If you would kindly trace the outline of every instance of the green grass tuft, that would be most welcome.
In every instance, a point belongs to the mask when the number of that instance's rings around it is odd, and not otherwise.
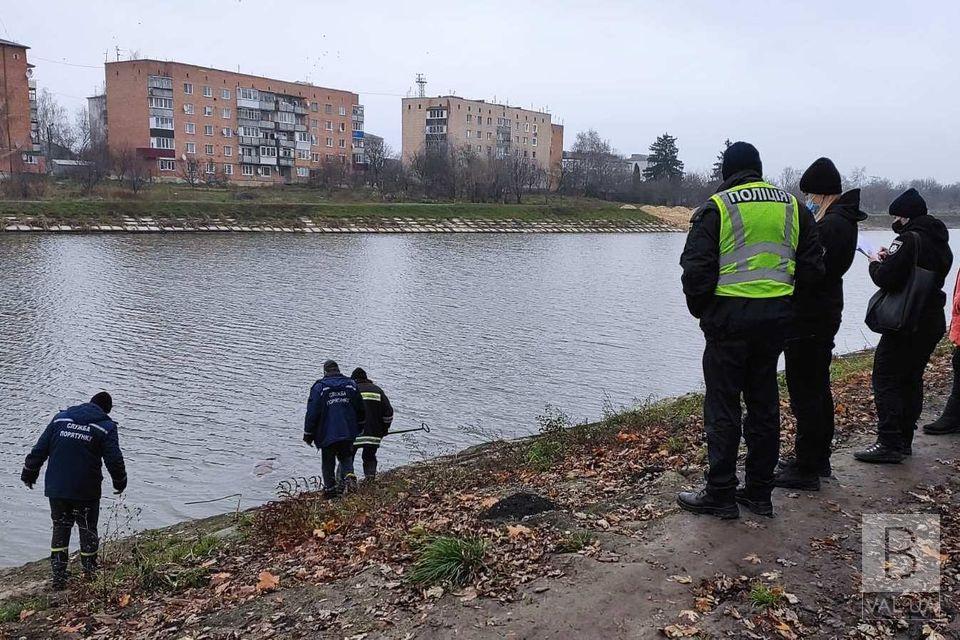
[[[50,605],[49,600],[44,596],[31,597],[31,598],[11,600],[0,603],[0,624],[19,621],[22,611],[42,611],[48,609]]]
[[[484,560],[487,545],[483,540],[475,538],[461,538],[446,536],[440,536],[430,539],[419,548],[419,556],[412,569],[409,578],[412,583],[421,586],[427,586],[447,584],[455,586],[461,586],[467,583],[485,567]]]
[[[767,608],[778,604],[783,598],[783,590],[778,587],[769,587],[763,583],[757,582],[752,587],[749,593],[749,599],[753,606],[759,608]]]
[[[559,540],[557,546],[558,553],[576,553],[593,544],[596,538],[591,532],[583,531],[579,531],[568,534]]]

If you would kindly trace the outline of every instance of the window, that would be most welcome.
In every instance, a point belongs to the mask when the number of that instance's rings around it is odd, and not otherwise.
[[[326,140],[326,146],[329,147],[333,147],[334,143],[333,142],[333,138],[329,137],[327,137]]]
[[[528,139],[525,135],[523,138],[523,144],[527,144],[528,143]]]
[[[160,171],[174,171],[176,167],[175,166],[175,160],[169,159],[158,159],[158,166]]]
[[[466,122],[468,123],[472,123],[473,119],[473,118],[472,114],[468,114],[466,117]],[[479,121],[479,118],[478,119]]]
[[[191,154],[195,154],[196,152],[196,147],[195,143],[191,142],[187,142],[186,145],[185,149],[186,153]]]
[[[492,132],[487,132],[487,139],[490,140],[494,137],[493,136]]]
[[[206,144],[204,147],[204,151],[206,155],[213,155],[214,153],[214,145],[210,144]]]
[[[298,149],[297,152],[297,159],[306,160],[308,160],[310,156],[310,152],[308,150],[304,150]]]
[[[234,166],[231,164],[225,164],[223,165],[224,171],[224,175],[228,176],[232,176],[234,172]]]
[[[346,116],[346,109],[344,106],[340,106],[339,109],[339,115],[342,116]]]
[[[207,136],[213,136],[213,126],[211,125],[204,125],[204,135]]]
[[[538,126],[539,125],[535,124],[533,126],[533,133],[536,134],[538,133]]]
[[[192,83],[183,83],[183,90],[184,94],[188,95],[192,95],[193,93],[193,87]]]
[[[339,140],[339,147],[341,148],[345,148],[345,139],[341,138]]]
[[[482,145],[477,144],[477,151],[480,152],[482,151]]]
[[[312,153],[311,156],[311,161],[314,162],[320,162],[320,154],[318,153]]]
[[[239,99],[252,100],[259,100],[259,92],[255,89],[237,88],[237,94]]]
[[[318,120],[314,119],[311,119],[311,128],[313,129],[317,129],[318,127]]]
[[[312,146],[314,146],[318,145],[318,139],[316,135],[314,134],[310,134],[310,142]]]
[[[203,86],[202,89],[204,98],[205,97],[212,97],[213,94],[212,89],[210,86]]]
[[[230,128],[223,128],[221,131],[221,135],[224,137],[229,138],[233,137],[233,130]]]
[[[185,123],[185,133],[190,134],[195,134],[195,123],[194,123],[189,122]]]
[[[262,157],[277,157],[277,148],[273,147],[261,146],[259,150],[259,155]]]
[[[296,121],[295,114],[291,112],[280,111],[276,115],[276,121],[279,122],[289,124],[294,124]]]
[[[242,175],[247,176],[254,176],[254,167],[251,165],[241,165],[241,171]]]
[[[329,131],[332,131],[333,129],[333,125],[332,121],[326,121],[325,124],[325,129]]]
[[[306,167],[297,167],[297,176],[300,177],[308,177],[309,175],[309,169]]]
[[[487,119],[487,124],[488,126],[492,125],[492,119],[493,118],[489,117]]]
[[[171,98],[153,97],[148,98],[148,106],[152,108],[173,109],[173,101]]]
[[[214,162],[210,161],[205,164],[205,170],[207,174],[214,174],[216,171],[216,166]]]
[[[221,92],[221,98],[229,100],[231,96],[231,93],[229,89],[224,88]]]
[[[338,128],[340,132],[344,132],[345,130],[345,123],[341,122],[340,122]]]
[[[269,177],[272,173],[270,166],[259,166],[258,169],[258,175],[265,177]]]
[[[157,149],[174,149],[174,139],[165,137],[150,137],[150,147]]]
[[[203,108],[203,115],[206,116],[213,116],[213,107],[209,105],[205,105]]]
[[[536,158],[536,151],[532,151],[532,157],[535,158]]]
[[[187,115],[192,115],[195,113],[194,109],[194,105],[191,103],[185,103],[183,106],[184,113],[189,114]]]
[[[260,132],[258,127],[244,126],[239,126],[238,129],[238,135],[248,137],[259,137]]]
[[[466,138],[471,138],[472,134],[472,131],[470,130],[466,130]]]
[[[324,109],[324,113],[328,115],[332,113],[332,105],[330,104],[325,104]]]
[[[310,102],[310,109],[313,113],[318,111],[318,103],[314,102]]]
[[[39,163],[36,155],[30,154],[22,154],[22,161],[26,164],[31,164],[35,165]]]
[[[174,130],[174,122],[172,117],[168,116],[150,116],[150,128],[157,129]]]
[[[231,157],[233,154],[232,150],[232,146],[224,146],[223,149],[223,155],[226,157]]]
[[[532,140],[532,144],[533,146],[537,146],[537,137],[533,137]]]
[[[231,109],[229,108],[222,108],[221,111],[221,117],[224,119],[229,119],[231,116]]]
[[[525,123],[524,126],[524,132],[529,132],[530,127],[529,123]]]

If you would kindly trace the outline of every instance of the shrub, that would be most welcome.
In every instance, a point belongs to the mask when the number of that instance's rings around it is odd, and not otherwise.
[[[438,536],[428,540],[420,547],[418,557],[409,576],[411,583],[421,586],[428,586],[442,584],[461,586],[467,583],[485,568],[484,559],[487,544],[479,538],[461,538],[446,536]]]

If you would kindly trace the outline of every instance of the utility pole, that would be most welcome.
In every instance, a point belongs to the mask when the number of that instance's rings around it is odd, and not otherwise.
[[[418,98],[425,98],[426,96],[425,87],[427,82],[425,77],[420,72],[416,76],[416,83],[418,86]]]
[[[120,59],[120,51],[119,46],[115,46],[116,54],[116,61],[119,61]]]

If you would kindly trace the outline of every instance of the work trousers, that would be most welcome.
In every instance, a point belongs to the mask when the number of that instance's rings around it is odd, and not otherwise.
[[[823,335],[806,335],[794,337],[786,341],[785,350],[786,380],[789,392],[791,408],[796,419],[795,452],[798,469],[815,474],[829,462],[835,427],[834,401],[830,381],[830,368],[832,360],[835,333]]]
[[[325,493],[341,493],[344,489],[346,477],[354,474],[354,451],[353,442],[348,440],[335,443],[327,447],[321,448],[321,468],[323,484]]]
[[[354,451],[360,448],[364,477],[368,479],[376,476],[378,463],[377,454],[378,446],[374,445],[362,445],[359,447],[355,447]]]
[[[745,488],[756,496],[769,496],[773,486],[774,471],[779,453],[779,393],[777,375],[778,360],[783,348],[784,334],[778,327],[734,337],[707,337],[703,363],[706,391],[704,403],[704,416],[709,466],[706,476],[708,491],[720,500],[731,500],[738,483],[736,468],[739,445],[742,436],[746,443]],[[742,416],[741,397],[746,407],[746,418]]]
[[[911,445],[923,405],[923,376],[924,370],[934,350],[946,331],[944,316],[941,312],[936,314],[928,314],[915,332],[900,332],[883,334],[876,349],[873,370],[873,386],[878,422],[878,442],[890,447],[906,447]]]
[[[99,545],[98,527],[100,500],[69,500],[50,498],[51,515],[53,524],[51,548],[51,567],[55,577],[65,578],[67,573],[70,540],[73,527],[77,525],[79,532],[81,562],[84,570],[90,572],[96,568]]]

